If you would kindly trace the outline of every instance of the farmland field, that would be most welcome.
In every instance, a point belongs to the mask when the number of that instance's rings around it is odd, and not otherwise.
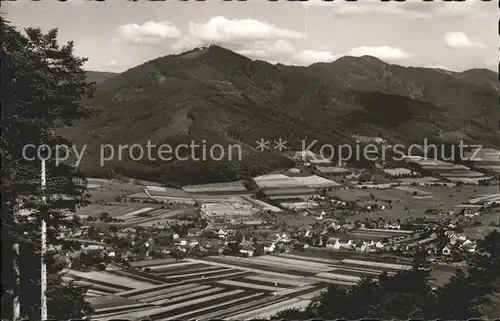
[[[326,174],[339,173],[344,173],[349,172],[349,169],[343,167],[331,166],[316,166],[316,169],[322,173]]]
[[[158,320],[180,318],[193,318],[200,319],[219,318],[231,319],[242,315],[247,315],[251,318],[258,314],[267,313],[274,313],[278,310],[289,307],[292,302],[309,300],[318,295],[329,284],[315,281],[297,281],[285,275],[279,278],[264,275],[234,266],[222,266],[208,262],[193,260],[189,260],[174,262],[162,260],[151,261],[152,266],[148,266],[148,261],[138,262],[133,264],[143,267],[151,267],[151,275],[161,275],[172,283],[151,285],[147,288],[124,289],[96,298],[94,292],[88,293],[88,300],[95,310],[94,318],[137,318],[148,317]],[[106,280],[112,285],[118,281],[111,277]]]
[[[210,194],[196,193],[198,194],[193,194],[193,199],[197,201],[199,203],[213,203],[229,201],[235,201],[248,202],[247,198],[252,198],[250,197],[254,194],[250,193],[225,194],[214,194],[208,195]]]
[[[183,191],[191,193],[224,193],[239,192],[243,192],[247,191],[247,190],[241,181],[234,181],[236,182],[219,183],[211,184],[195,185],[183,186]]]
[[[293,177],[291,178],[299,183],[297,184],[313,188],[324,188],[335,187],[340,186],[340,184],[334,181],[326,179],[322,177],[315,175],[311,175],[313,176],[299,177]]]
[[[319,206],[319,204],[315,202],[311,201],[304,201],[302,202],[282,202],[280,203],[283,207],[291,209],[295,208],[300,209],[306,209],[313,208]]]
[[[180,189],[177,189],[165,187],[151,186],[146,186],[146,188],[151,195],[154,196],[168,196],[173,197],[188,198],[192,196],[188,193]]]
[[[382,170],[384,171],[384,172],[392,176],[405,175],[410,175],[417,174],[414,172],[406,168],[387,168]]]
[[[258,206],[262,207],[263,209],[267,211],[268,210],[272,212],[282,212],[282,210],[281,209],[277,207],[267,203],[260,200],[255,199],[250,197],[242,197],[243,199],[255,204]]]
[[[301,184],[295,180],[285,175],[281,174],[272,174],[270,175],[266,175],[253,178],[255,182],[261,189],[266,188],[273,188],[294,187],[300,187]]]
[[[138,192],[140,193],[136,193],[128,195],[127,194],[127,198],[134,199],[152,199],[151,197],[144,192]]]
[[[419,178],[402,178],[397,180],[403,185],[409,185],[414,183],[415,184],[420,185],[424,185],[432,183],[436,183],[440,181],[438,178],[432,177],[423,177]]]
[[[161,196],[153,196],[154,199],[165,203],[175,203],[180,204],[193,205],[195,202],[196,201],[192,198],[191,197],[187,198],[181,197]]]
[[[416,193],[418,195],[432,195],[432,193],[421,189],[405,186],[397,186],[399,187],[395,187],[395,189],[400,190],[404,192],[412,193]]]
[[[483,204],[486,202],[500,202],[500,194],[489,194],[487,195],[481,195],[467,200],[467,203],[472,204]]]
[[[329,191],[328,196],[337,197],[344,201],[369,200],[371,193],[379,203],[383,202],[386,206],[386,210],[373,211],[369,213],[363,213],[346,218],[351,222],[368,218],[387,217],[402,220],[411,216],[416,217],[421,217],[426,215],[424,210],[433,208],[444,213],[455,208],[453,207],[460,204],[464,201],[471,199],[480,195],[494,194],[497,190],[494,186],[464,186],[456,187],[452,189],[438,186],[418,186],[419,190],[429,193],[433,197],[427,198],[415,198],[408,192],[401,191],[393,188],[381,190],[362,190],[356,189]],[[389,200],[392,208],[387,207]]]
[[[93,286],[87,294],[87,299],[96,311],[93,317],[102,319],[141,318],[149,317],[154,320],[189,319],[214,319],[245,320],[272,315],[281,310],[305,305],[318,296],[330,285],[347,286],[354,284],[364,274],[376,275],[384,271],[391,273],[407,269],[408,265],[397,262],[371,261],[356,257],[348,257],[337,254],[332,258],[318,258],[295,254],[284,254],[276,256],[262,256],[253,258],[223,257],[213,257],[175,261],[169,259],[134,262],[134,266],[142,268],[151,268],[149,272],[115,270],[99,272],[72,272],[85,277],[84,281]]]
[[[310,195],[314,193],[314,189],[307,187],[286,187],[276,188],[272,187],[274,188],[267,188],[263,189],[263,190],[265,194],[270,196],[289,195]]]
[[[451,181],[456,183],[461,182],[459,183],[470,184],[479,184],[480,181],[491,179],[493,177],[469,177],[461,175],[460,177],[455,177],[447,176],[446,178]]]
[[[137,209],[126,213],[116,217],[116,218],[126,220],[137,217],[140,214],[144,214],[152,211],[156,208],[152,207],[144,207]]]
[[[95,217],[100,215],[105,212],[111,216],[116,218],[132,212],[139,211],[144,211],[144,208],[151,209],[151,207],[148,207],[147,204],[134,203],[134,204],[117,203],[116,205],[111,205],[91,204],[84,207],[78,209],[75,214],[83,216],[91,216]]]
[[[117,218],[119,218],[124,220],[123,224],[128,225],[140,226],[149,227],[163,223],[168,224],[168,222],[174,222],[179,223],[182,221],[177,219],[178,216],[184,214],[191,215],[195,214],[194,208],[187,206],[185,207],[180,207],[173,209],[163,209],[159,208],[155,209],[150,208],[149,210],[144,209],[140,213],[139,211],[133,212]],[[147,213],[148,216],[143,217],[137,216],[142,213]]]
[[[225,201],[227,202],[215,203],[206,203],[201,205],[201,211],[203,215],[208,217],[229,215],[227,216],[247,216],[256,214],[260,211],[260,207],[255,206],[251,204],[247,203],[232,201]]]
[[[474,171],[455,171],[447,173],[443,173],[440,175],[447,178],[452,177],[459,177],[457,178],[464,177],[485,179],[484,175],[481,173]]]
[[[299,193],[304,193],[308,194],[313,192],[314,189],[319,188],[338,187],[340,184],[334,181],[315,175],[304,176],[303,174],[290,176],[287,176],[283,174],[272,174],[256,177],[253,179],[260,189],[264,190],[266,194],[270,195],[279,194],[288,194],[293,195]]]

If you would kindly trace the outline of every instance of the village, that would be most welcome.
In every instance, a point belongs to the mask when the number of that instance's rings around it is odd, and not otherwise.
[[[2,1],[2,84],[8,89],[2,92],[2,293],[0,321],[49,320],[169,321],[176,320],[335,320],[377,319],[486,320],[500,317],[500,132],[497,21],[491,1],[411,1],[301,0],[292,5],[289,1],[104,1],[76,0],[44,1]]]
[[[295,168],[253,178],[251,182],[242,181],[184,187],[180,189],[163,187],[155,183],[122,179],[88,179],[94,203],[78,210],[74,219],[81,223],[81,228],[62,232],[61,237],[75,242],[74,252],[63,258],[69,265],[67,278],[88,286],[88,299],[95,303],[96,317],[199,316],[264,317],[293,305],[306,305],[331,284],[346,286],[354,284],[364,274],[391,273],[411,268],[412,258],[417,251],[426,250],[435,286],[445,283],[470,253],[474,253],[477,239],[500,224],[500,198],[494,175],[477,181],[449,179],[443,176],[421,174],[415,166],[371,170],[334,166],[324,161],[299,159],[295,154],[297,161]],[[268,308],[242,301],[241,311],[232,306],[231,314],[222,308],[219,290],[222,286],[252,297],[256,295],[271,295]],[[199,304],[190,304],[188,299],[198,296],[184,289],[178,293],[179,310],[164,304],[167,286],[200,287]],[[137,301],[123,301],[123,293],[137,293]],[[210,297],[202,300],[203,294],[213,292],[217,304],[209,305]],[[273,278],[282,278],[292,289],[280,286]],[[137,287],[119,287],[129,282],[138,283]],[[198,313],[200,304],[212,313]],[[297,282],[307,284],[310,288],[297,287]],[[457,171],[470,173],[461,166]],[[441,162],[437,166],[441,169],[447,167]],[[142,300],[148,291],[150,299]],[[450,169],[446,169],[446,174],[455,173]],[[112,297],[110,303],[101,303]]]

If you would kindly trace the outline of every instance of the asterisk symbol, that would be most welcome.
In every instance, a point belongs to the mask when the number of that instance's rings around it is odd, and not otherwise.
[[[262,152],[263,151],[269,149],[269,146],[270,142],[265,140],[263,139],[265,138],[261,138],[260,141],[256,141],[257,145],[257,149]]]
[[[274,149],[276,149],[280,152],[287,149],[286,145],[287,143],[287,141],[283,141],[280,137],[278,141],[274,141],[275,145]]]

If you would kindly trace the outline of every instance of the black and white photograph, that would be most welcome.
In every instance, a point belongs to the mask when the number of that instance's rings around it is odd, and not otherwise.
[[[500,319],[500,160],[499,3],[494,1],[370,0],[248,1],[8,0],[1,2],[1,175],[2,321],[71,320],[322,320],[371,318],[381,320],[426,319],[431,320]]]

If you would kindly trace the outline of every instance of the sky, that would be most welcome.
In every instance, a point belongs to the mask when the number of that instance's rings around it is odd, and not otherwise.
[[[371,55],[393,64],[449,69],[453,71],[461,71],[473,68],[488,68],[497,72],[499,57],[498,28],[499,10],[495,2],[481,2],[477,0],[468,0],[464,2],[424,2],[420,0],[409,0],[405,2],[384,2],[369,0],[360,0],[356,2],[310,0],[306,3],[281,1],[273,2],[256,0],[224,2],[220,0],[208,0],[204,2],[168,0],[164,2],[109,0],[102,2],[80,0],[31,2],[27,0],[20,0],[15,2],[2,2],[1,12],[16,28],[39,27],[43,30],[58,28],[61,43],[74,40],[76,55],[89,58],[85,68],[89,70],[119,72],[156,58],[189,50],[196,47],[218,44],[250,58],[293,65],[307,65],[318,62],[330,62],[344,55],[356,56]]]

